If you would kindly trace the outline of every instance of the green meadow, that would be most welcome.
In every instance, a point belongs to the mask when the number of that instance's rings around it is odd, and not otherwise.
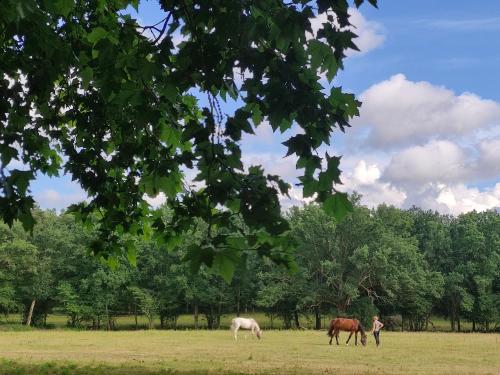
[[[325,331],[284,331],[274,330],[264,331],[263,339],[259,341],[242,330],[236,343],[227,330],[177,330],[150,330],[106,332],[102,331],[77,331],[55,329],[51,330],[7,331],[0,332],[0,374],[213,374],[452,374],[500,374],[500,334],[382,332],[382,346],[377,348],[370,336],[367,347],[348,345],[329,345]],[[348,334],[342,333],[341,343],[345,342]]]

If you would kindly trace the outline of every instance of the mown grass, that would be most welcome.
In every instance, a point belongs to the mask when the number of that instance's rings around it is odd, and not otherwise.
[[[0,332],[0,374],[142,374],[294,374],[469,374],[500,374],[500,334],[415,333],[382,332],[382,347],[376,348],[370,336],[367,347],[336,345],[329,346],[325,331],[265,331],[262,340],[251,339],[241,332],[239,341],[235,343],[228,331],[122,331],[116,332],[52,330],[35,330],[28,332]],[[341,342],[345,342],[346,334],[341,334]]]

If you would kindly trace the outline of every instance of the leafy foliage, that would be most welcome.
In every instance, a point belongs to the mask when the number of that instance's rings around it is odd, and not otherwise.
[[[268,121],[275,131],[285,132],[295,123],[302,131],[284,143],[290,155],[298,156],[297,168],[305,170],[299,180],[306,196],[314,196],[329,214],[341,218],[351,207],[346,195],[335,191],[334,184],[340,183],[339,159],[326,154],[323,158],[317,155],[318,148],[329,143],[334,128],[345,130],[361,103],[337,86],[326,93],[320,82],[322,72],[331,81],[343,64],[346,49],[357,49],[353,41],[356,35],[349,29],[348,0],[234,1],[158,0],[164,13],[156,25],[144,26],[124,11],[129,6],[138,9],[138,0],[82,1],[3,0],[0,5],[0,132],[1,178],[0,214],[9,226],[18,218],[28,230],[33,228],[33,199],[29,190],[30,183],[38,173],[54,176],[65,170],[89,195],[89,202],[72,207],[79,220],[96,225],[100,235],[93,245],[94,253],[107,256],[132,248],[134,243],[121,241],[122,234],[152,236],[174,247],[180,234],[190,232],[197,217],[207,224],[205,242],[198,253],[190,252],[186,258],[197,268],[202,264],[218,267],[228,280],[240,258],[237,242],[280,263],[289,264],[290,241],[286,239],[287,223],[281,216],[279,195],[288,193],[289,185],[277,176],[267,175],[261,167],[242,168],[240,143],[242,133],[252,133],[259,122]],[[143,198],[164,193],[174,214],[166,226],[160,219],[162,214],[151,209]],[[186,184],[185,173],[192,169],[203,188],[196,190]],[[311,19],[325,13],[328,19],[314,35],[311,26]],[[220,102],[231,99],[237,107],[234,113],[222,113]],[[231,218],[241,214],[247,230],[244,234]],[[15,168],[11,162],[23,162],[23,168]],[[365,1],[355,0],[358,7]],[[180,34],[184,41],[176,43]],[[219,228],[227,228],[228,236]]]

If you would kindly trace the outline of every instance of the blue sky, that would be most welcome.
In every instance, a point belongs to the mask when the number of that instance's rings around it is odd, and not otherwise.
[[[345,134],[334,134],[330,154],[344,155],[342,164],[344,185],[341,189],[362,192],[365,205],[373,206],[384,202],[401,207],[419,206],[447,213],[457,214],[475,209],[482,210],[500,206],[500,94],[498,74],[500,51],[496,47],[500,38],[500,1],[430,0],[381,0],[377,10],[368,5],[351,11],[361,53],[352,54],[345,62],[345,68],[333,82],[354,93],[364,102],[360,116]],[[280,143],[284,138],[263,125],[258,128],[256,137],[246,137],[242,145],[245,164],[262,164],[273,173],[279,173],[293,182],[297,175],[292,158],[283,159],[284,149]],[[53,179],[40,176],[31,188],[41,207],[59,209],[85,196],[69,176]],[[163,17],[155,1],[142,1],[138,17],[145,24],[156,22]],[[300,204],[303,200],[299,189],[294,189],[291,200],[284,200],[282,205]]]

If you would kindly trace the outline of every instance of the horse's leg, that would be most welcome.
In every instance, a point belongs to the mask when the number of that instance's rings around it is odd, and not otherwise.
[[[355,346],[357,346],[357,339],[358,333],[356,330],[355,335]]]
[[[339,330],[336,330],[335,333],[336,340],[336,344],[339,345],[338,338],[339,334]]]
[[[332,343],[332,339],[333,341],[334,334],[332,333],[329,343],[330,346]]]
[[[350,340],[353,334],[353,332],[351,331],[348,338],[346,342],[346,345],[348,345],[348,343]]]
[[[237,326],[235,327],[234,328],[234,336],[236,342],[237,340],[237,334],[239,327]]]

